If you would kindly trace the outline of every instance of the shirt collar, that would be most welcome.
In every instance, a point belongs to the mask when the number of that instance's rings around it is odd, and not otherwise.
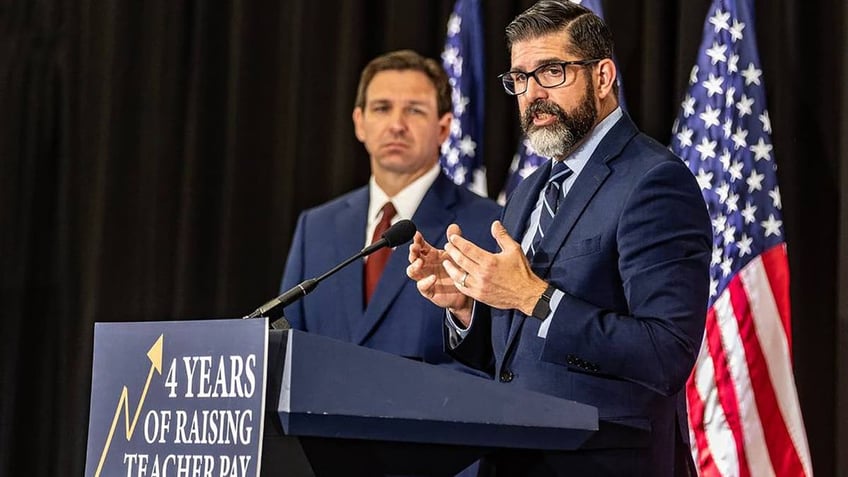
[[[403,219],[411,219],[423,199],[425,195],[440,173],[441,167],[437,162],[430,170],[410,184],[393,197],[390,197],[381,189],[372,175],[369,181],[369,188],[370,194],[368,212],[368,223],[370,224],[378,219],[381,210],[383,206],[387,201],[391,200],[397,212],[396,218],[393,222]]]

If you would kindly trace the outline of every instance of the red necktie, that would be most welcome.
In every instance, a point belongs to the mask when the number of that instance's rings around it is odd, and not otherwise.
[[[369,302],[392,251],[390,247],[385,247],[371,254],[367,259],[365,266],[365,304]],[[396,210],[391,202],[387,202],[382,209],[382,215],[380,221],[374,231],[371,242],[371,244],[381,239],[383,234],[391,226],[391,220],[396,214]]]

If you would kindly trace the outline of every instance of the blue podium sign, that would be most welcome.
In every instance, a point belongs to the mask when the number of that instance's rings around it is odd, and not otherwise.
[[[88,438],[85,476],[167,477],[171,476],[228,477],[259,476],[262,446],[267,362],[268,320],[264,319],[237,319],[163,322],[95,323],[94,350]]]

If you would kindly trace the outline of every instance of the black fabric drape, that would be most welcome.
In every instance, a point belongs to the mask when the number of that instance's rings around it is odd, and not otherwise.
[[[438,58],[453,0],[230,2],[95,2],[88,0],[18,0],[0,5],[0,303],[3,307],[0,355],[0,475],[77,475],[84,467],[94,322],[193,319],[242,316],[276,294],[298,212],[365,183],[369,174],[366,152],[355,139],[350,118],[359,71],[371,57],[391,49],[410,48]],[[756,0],[757,31],[771,118],[792,277],[793,343],[797,383],[817,475],[836,475],[838,443],[844,448],[848,434],[846,403],[845,353],[835,343],[847,344],[848,262],[846,115],[845,10],[843,0]],[[709,0],[604,1],[605,14],[615,36],[629,112],[646,132],[666,144],[700,41]],[[530,0],[483,0],[483,17],[486,40],[486,159],[490,196],[495,197],[504,183],[518,135],[515,102],[502,92],[495,76],[509,67],[502,29]]]

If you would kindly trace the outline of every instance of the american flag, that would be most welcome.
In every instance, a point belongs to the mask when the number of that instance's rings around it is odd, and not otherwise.
[[[443,65],[448,75],[452,87],[453,119],[449,137],[442,145],[441,165],[446,174],[458,184],[464,184],[479,195],[488,196],[485,168],[483,161],[482,145],[484,116],[484,45],[479,0],[457,0],[447,25],[446,43],[442,55]]]
[[[499,203],[504,204],[511,193],[515,188],[524,178],[528,176],[540,165],[549,159],[536,154],[526,137],[522,137],[516,153],[513,157],[508,173],[508,177],[503,190],[500,193],[497,199]],[[602,19],[604,18],[602,6],[600,0],[571,0],[572,3],[580,4],[585,7],[591,10]],[[621,79],[621,73],[619,69],[618,73],[619,101],[621,108],[627,110],[624,101],[623,85]]]
[[[705,334],[700,353],[686,389],[693,457],[702,476],[812,476],[812,467],[805,430],[796,391],[791,356],[789,273],[774,155],[770,136],[772,131],[756,43],[752,0],[714,0],[708,13],[698,59],[690,74],[688,90],[672,130],[671,150],[683,158],[697,178],[710,213],[714,232],[710,295]]]

